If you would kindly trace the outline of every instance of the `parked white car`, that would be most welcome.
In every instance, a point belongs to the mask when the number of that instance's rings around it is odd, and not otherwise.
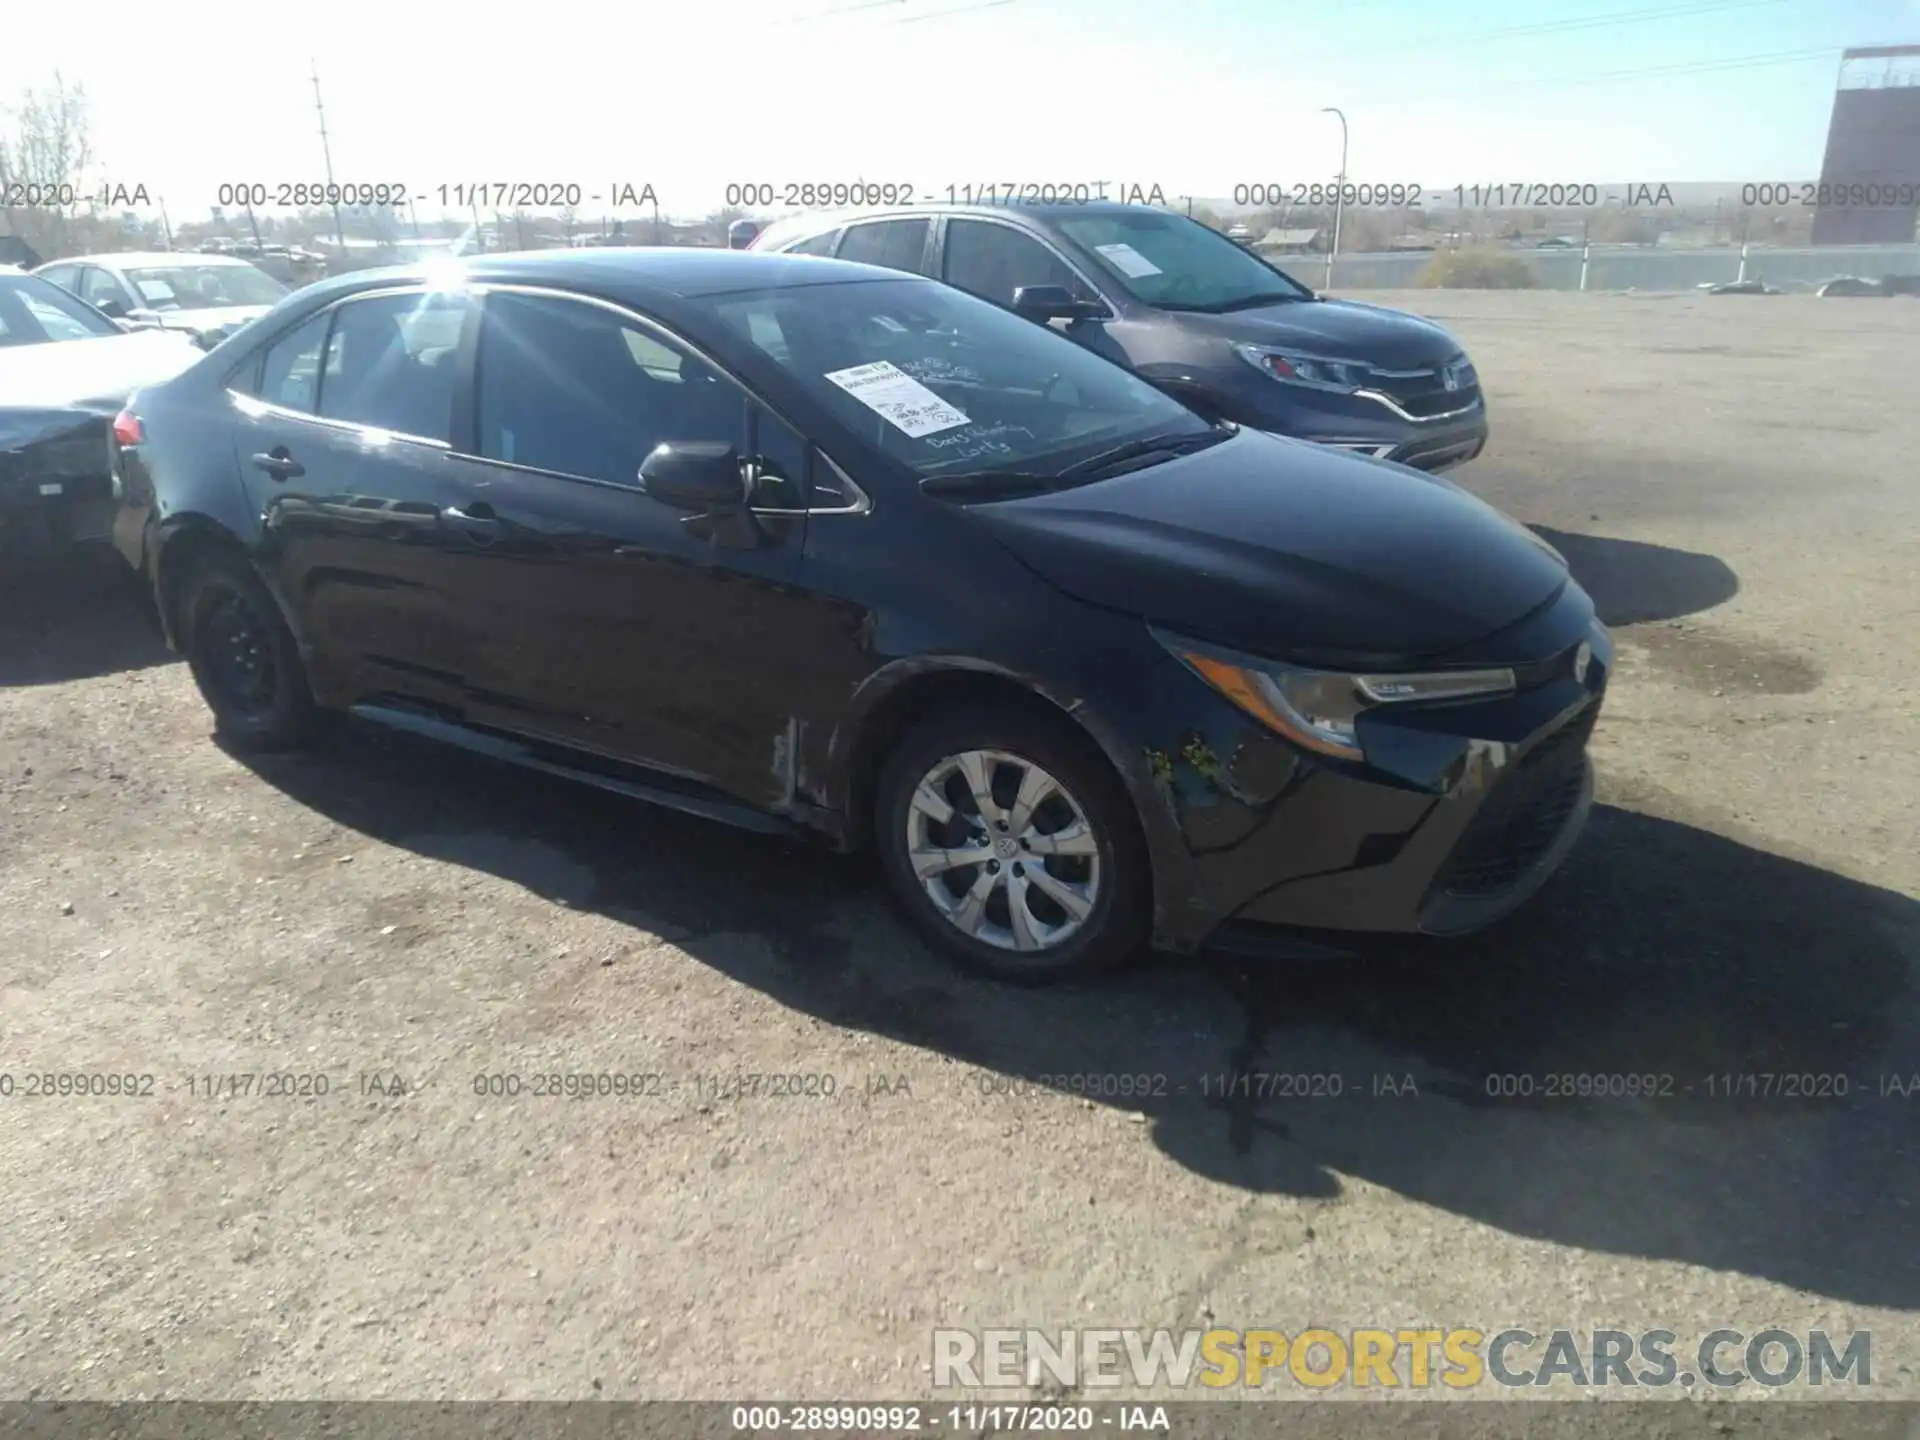
[[[239,257],[188,252],[133,252],[62,258],[32,272],[79,297],[111,318],[138,326],[187,331],[207,349],[266,311],[289,292],[289,287]]]

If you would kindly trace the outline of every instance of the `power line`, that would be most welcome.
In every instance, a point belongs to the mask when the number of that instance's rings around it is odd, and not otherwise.
[[[983,2],[958,8],[902,18],[893,23],[899,24],[916,23],[945,18],[1014,3],[1014,0],[983,0]]]
[[[1490,41],[1558,34],[1563,32],[1651,22],[1782,3],[1786,0],[1710,0],[1706,3],[1651,8],[1596,16],[1581,17],[1415,40],[1391,45],[1369,45],[1360,49],[1286,57],[1290,60],[1317,61],[1367,57],[1380,54],[1475,44]]]
[[[1809,50],[1777,52],[1716,61],[1685,63],[1666,66],[1639,67],[1618,71],[1548,78],[1511,83],[1499,82],[1499,90],[1545,88],[1563,89],[1673,75],[1700,74],[1833,59],[1834,47],[1827,46]],[[1351,100],[1347,104],[1386,107],[1407,103],[1443,100],[1458,103],[1460,96],[1456,89],[1412,95],[1386,94]]]
[[[907,0],[860,0],[860,3],[845,5],[804,15],[784,17],[774,22],[778,25],[800,24],[895,5],[904,4]]]

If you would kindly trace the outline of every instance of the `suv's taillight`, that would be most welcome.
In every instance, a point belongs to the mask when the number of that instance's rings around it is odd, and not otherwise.
[[[122,410],[115,418],[112,425],[112,431],[115,441],[123,448],[136,446],[144,442],[144,428],[139,418],[131,410]]]

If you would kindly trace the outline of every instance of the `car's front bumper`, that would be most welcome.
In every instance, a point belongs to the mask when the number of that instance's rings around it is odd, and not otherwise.
[[[1416,419],[1379,400],[1362,396],[1327,393],[1266,381],[1254,374],[1255,387],[1239,391],[1228,417],[1279,436],[1306,440],[1436,472],[1475,458],[1487,446],[1490,430],[1487,404],[1477,391],[1457,410]]]
[[[1435,473],[1476,458],[1487,445],[1489,430],[1484,405],[1477,405],[1469,416],[1430,423],[1398,421],[1381,427],[1386,433],[1355,435],[1361,427],[1349,421],[1323,433],[1268,432],[1282,434],[1403,464]]]
[[[1340,936],[1466,933],[1492,923],[1524,903],[1564,861],[1582,830],[1593,797],[1587,743],[1600,710],[1612,664],[1612,645],[1584,593],[1569,585],[1558,602],[1454,661],[1463,665],[1526,661],[1517,692],[1490,700],[1369,711],[1360,721],[1366,763],[1331,760],[1299,750],[1185,673],[1161,681],[1163,695],[1198,686],[1149,722],[1169,729],[1164,743],[1147,745],[1149,828],[1155,868],[1159,943],[1183,952],[1209,945],[1244,951],[1250,938],[1282,943],[1338,931]],[[1573,660],[1583,640],[1591,647],[1587,672],[1576,679]]]

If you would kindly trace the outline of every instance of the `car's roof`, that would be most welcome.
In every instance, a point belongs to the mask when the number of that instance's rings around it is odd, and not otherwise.
[[[204,253],[196,251],[165,251],[161,252],[113,252],[90,255],[66,256],[47,263],[51,265],[89,264],[109,268],[147,267],[218,264],[244,265],[248,263],[243,257],[226,254]]]
[[[472,283],[540,285],[633,296],[694,298],[735,292],[860,281],[915,282],[918,278],[894,270],[850,262],[747,251],[684,247],[608,247],[490,254],[358,271],[324,282],[311,293],[333,293],[363,288],[370,282],[389,283],[460,278]]]
[[[782,218],[765,226],[761,240],[817,233],[855,222],[917,217],[930,215],[996,217],[1024,217],[1043,222],[1082,216],[1152,213],[1172,216],[1178,213],[1153,206],[1106,200],[1092,200],[1082,203],[1066,201],[1014,201],[975,204],[932,202],[922,204],[806,212]]]

